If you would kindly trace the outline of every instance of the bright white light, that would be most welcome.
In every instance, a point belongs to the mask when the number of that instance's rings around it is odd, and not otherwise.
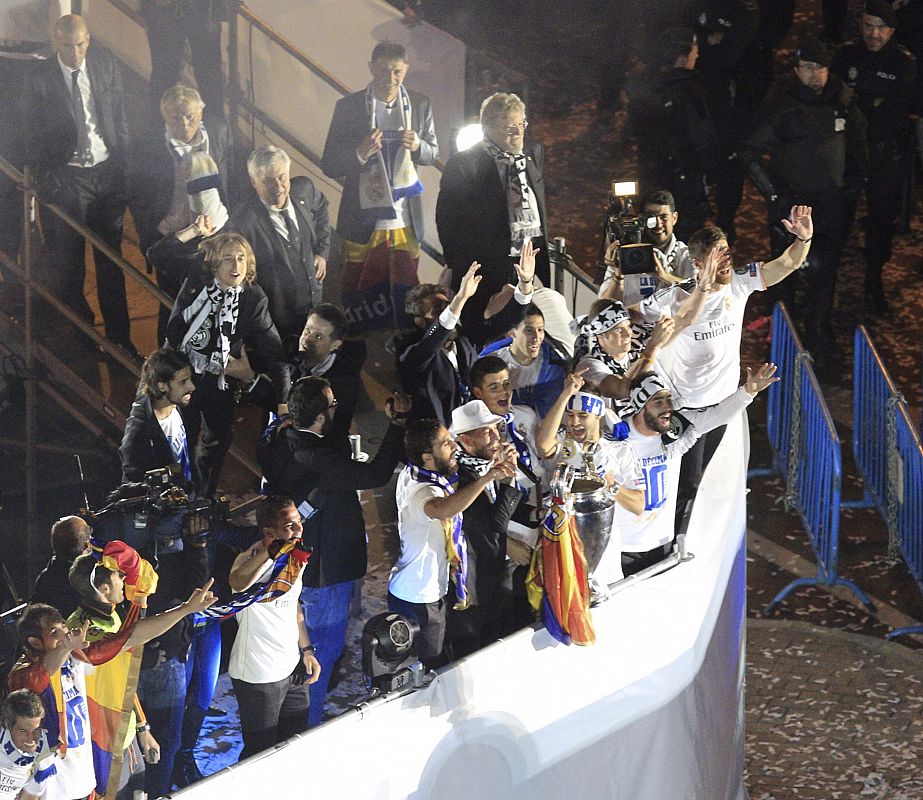
[[[478,143],[483,139],[483,132],[480,124],[475,123],[464,126],[459,131],[456,137],[456,148],[458,152],[466,150]]]
[[[638,192],[638,187],[637,182],[630,181],[628,182],[619,182],[613,181],[613,195],[617,197],[628,196],[635,196]]]

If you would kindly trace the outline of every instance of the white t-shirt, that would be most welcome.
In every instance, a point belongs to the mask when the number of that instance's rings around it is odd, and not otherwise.
[[[61,671],[62,694],[65,711],[66,730],[62,730],[60,734],[67,746],[65,755],[55,763],[56,777],[48,781],[45,796],[49,800],[72,800],[76,797],[87,797],[97,784],[93,763],[92,742],[86,688],[86,674],[93,666],[69,657]]]
[[[9,729],[0,727],[0,800],[14,800],[19,797],[20,790],[24,788],[28,793],[38,797],[45,797],[49,783],[57,781],[57,765],[61,760],[51,748],[46,733],[42,730],[37,748],[34,752],[24,753],[14,746]]]
[[[276,682],[291,675],[300,658],[299,646],[298,613],[301,583],[300,576],[286,593],[269,602],[257,602],[246,608],[237,615],[239,627],[230,657],[228,673],[233,678],[255,684]],[[266,580],[271,568],[270,564],[255,582]]]
[[[672,344],[673,360],[669,375],[683,401],[684,408],[700,408],[716,404],[735,391],[740,379],[740,346],[744,313],[748,297],[752,292],[765,290],[761,262],[750,262],[739,272],[733,272],[731,283],[708,295],[699,319],[679,334]],[[665,310],[673,315],[688,297],[688,293],[676,286],[653,295],[639,307],[645,322],[655,322]]]
[[[641,479],[641,471],[639,463],[630,446],[624,441],[615,441],[603,438],[599,442],[599,447],[592,457],[598,476],[607,476],[620,486],[635,488]],[[614,514],[608,543],[600,561],[593,573],[594,580],[607,585],[623,577],[621,569],[621,535],[618,513]],[[586,466],[582,446],[570,439],[565,437],[563,432],[558,433],[559,448],[554,459],[555,463],[567,463],[579,470],[585,470]]]
[[[408,602],[419,603],[430,603],[440,601],[448,591],[449,567],[446,550],[445,529],[442,520],[428,518],[423,509],[428,501],[446,496],[441,488],[433,484],[414,480],[408,467],[400,473],[396,489],[396,501],[398,509],[398,529],[401,542],[401,554],[390,575],[388,591],[397,597]]]
[[[163,419],[158,419],[159,424],[172,449],[175,459],[178,463],[182,461],[184,449],[187,440],[187,436],[182,417],[178,409],[175,406],[170,415]]]
[[[692,424],[672,442],[666,445],[660,435],[648,436],[638,432],[632,419],[628,420],[629,435],[626,441],[637,457],[641,472],[641,478],[627,487],[644,490],[645,508],[641,515],[635,515],[620,506],[615,510],[620,529],[623,550],[627,552],[646,552],[673,540],[677,490],[682,455],[691,448],[698,438],[714,428],[731,422],[753,399],[742,387],[715,406],[702,411],[688,410],[680,413]]]

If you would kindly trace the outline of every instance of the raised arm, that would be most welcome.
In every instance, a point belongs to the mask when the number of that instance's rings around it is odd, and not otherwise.
[[[180,621],[186,616],[206,609],[216,602],[217,598],[210,590],[214,579],[209,579],[204,586],[194,590],[187,601],[174,608],[151,617],[139,620],[133,629],[123,649],[142,645],[160,636]]]
[[[780,282],[803,264],[808,255],[813,234],[812,207],[803,205],[797,205],[792,207],[789,217],[780,221],[787,231],[795,237],[795,241],[776,259],[765,264],[762,270],[762,275],[765,286],[768,287]]]
[[[584,383],[583,375],[586,371],[586,367],[577,369],[565,377],[563,389],[552,405],[536,431],[535,442],[539,455],[544,459],[552,458],[557,450],[557,432],[561,425],[568,401],[581,389]]]

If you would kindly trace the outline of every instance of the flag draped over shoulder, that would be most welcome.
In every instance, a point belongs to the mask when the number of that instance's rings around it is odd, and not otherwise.
[[[587,565],[581,541],[576,531],[573,515],[563,500],[555,498],[542,526],[542,534],[535,549],[526,583],[530,603],[541,615],[541,620],[553,637],[564,644],[588,645],[594,643],[596,638],[591,617]]]
[[[229,604],[215,605],[194,615],[195,622],[207,619],[224,619],[235,615],[256,602],[269,602],[288,592],[299,579],[302,570],[309,560],[311,553],[297,546],[298,540],[292,539],[282,545],[274,561],[268,577],[264,580],[256,583],[246,590],[235,594]]]

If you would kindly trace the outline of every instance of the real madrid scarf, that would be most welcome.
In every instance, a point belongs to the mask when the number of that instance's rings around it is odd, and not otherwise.
[[[468,569],[467,545],[462,526],[462,514],[457,514],[451,518],[442,520],[445,536],[445,548],[456,595],[455,610],[465,610],[470,604],[470,598],[466,585]],[[419,482],[435,484],[448,496],[454,494],[458,479],[457,474],[448,476],[414,465],[409,465],[411,477]]]
[[[493,142],[485,138],[482,143],[487,153],[492,156],[500,166],[505,178],[504,184],[506,190],[511,238],[511,248],[510,255],[518,255],[525,241],[534,237],[541,236],[541,222],[534,194],[528,183],[527,167],[527,156],[523,153],[511,153],[500,150]]]
[[[218,376],[218,385],[220,389],[226,389],[227,385],[224,372],[230,357],[230,338],[236,331],[239,312],[239,300],[243,287],[239,286],[225,290],[216,281],[202,289],[193,301],[182,313],[183,320],[188,326],[178,349],[187,356],[196,374],[212,373]],[[208,328],[212,319],[216,319],[217,347],[208,355],[195,348],[197,343],[208,341]]]
[[[401,84],[397,100],[401,115],[401,128],[397,130],[382,130],[381,150],[370,156],[359,178],[360,218],[363,223],[376,223],[381,220],[397,220],[396,201],[421,194],[423,189],[414,165],[411,152],[401,145],[402,130],[412,130],[410,98],[406,88]],[[366,93],[366,106],[370,121],[370,130],[378,129],[377,114],[381,101],[376,98],[369,83]]]

